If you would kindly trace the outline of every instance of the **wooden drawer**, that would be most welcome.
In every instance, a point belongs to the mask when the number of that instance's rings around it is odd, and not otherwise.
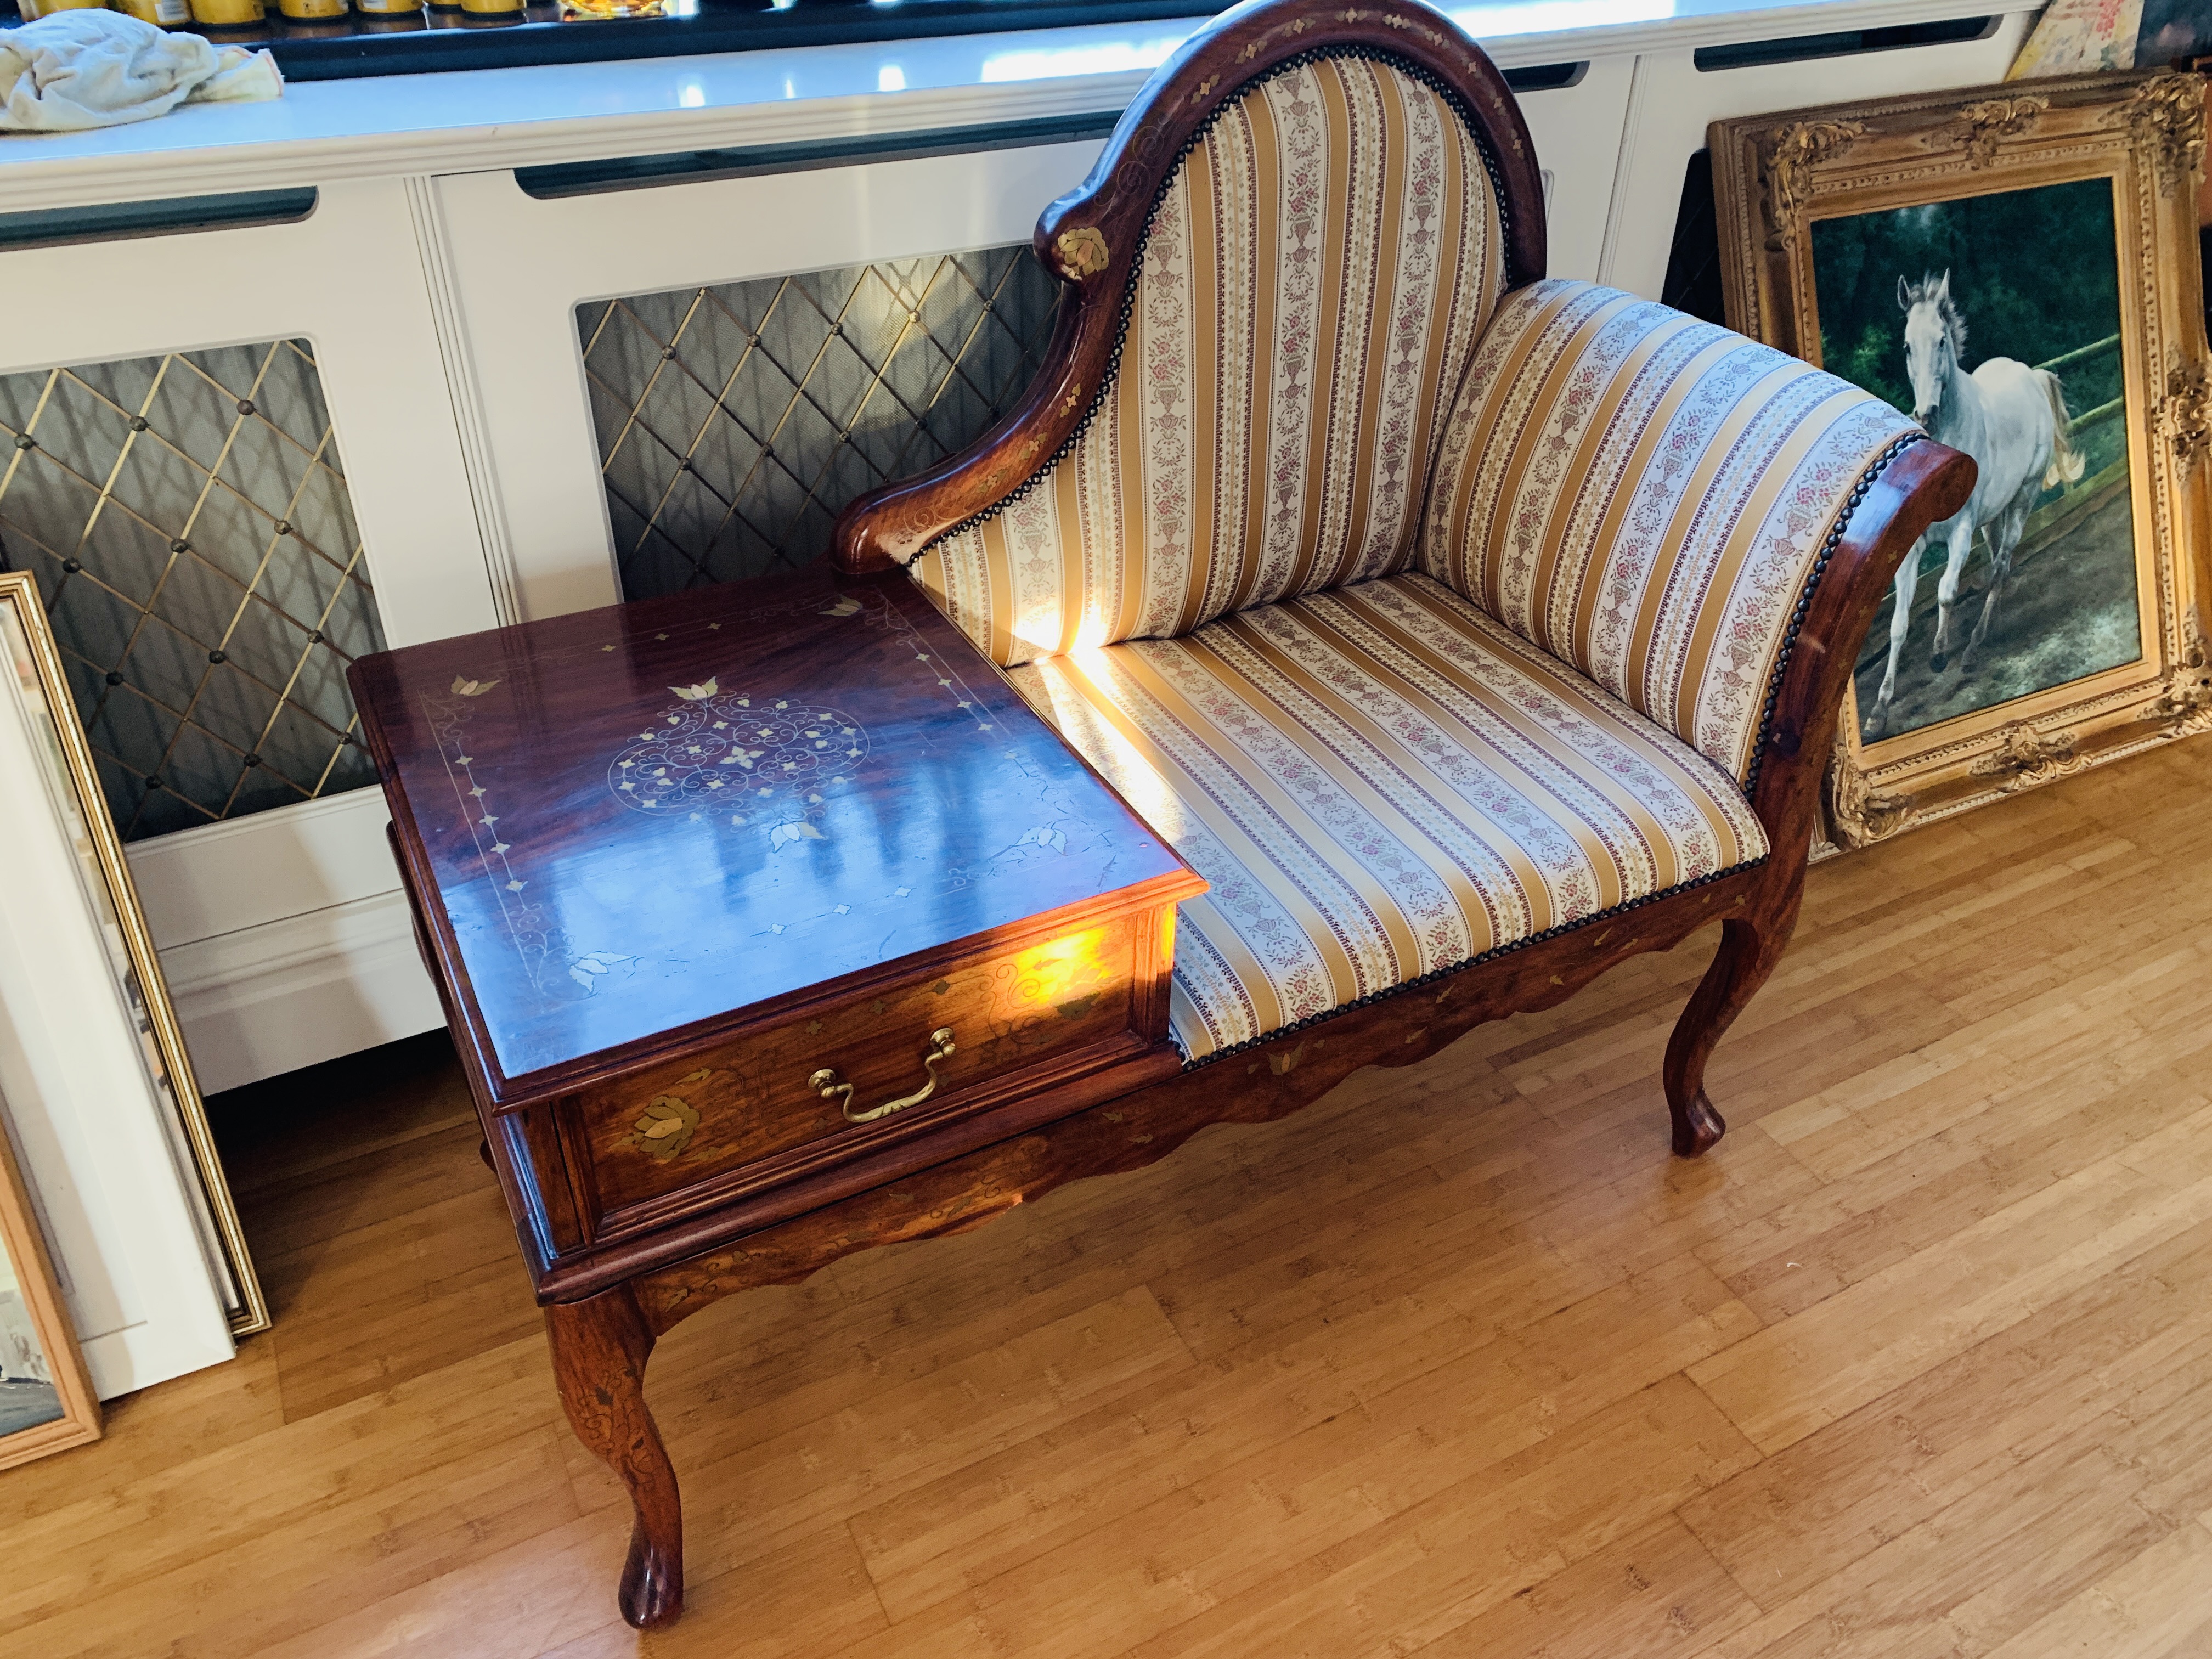
[[[1206,886],[1066,746],[904,576],[838,579],[820,568],[367,656],[349,672],[392,808],[394,846],[538,1295],[561,1302],[1055,1120],[1179,1069],[1167,1015],[1176,907]]]
[[[1165,1026],[1151,957],[1158,951],[1158,916],[1145,911],[942,968],[833,1006],[811,1005],[723,1040],[713,1048],[642,1070],[564,1102],[564,1139],[586,1226],[597,1241],[658,1225],[712,1187],[717,1201],[785,1182],[881,1139],[912,1134],[1024,1088],[1154,1047]],[[827,1069],[852,1092],[826,1097],[815,1078]],[[950,1052],[932,1066],[942,1031],[951,1031]]]

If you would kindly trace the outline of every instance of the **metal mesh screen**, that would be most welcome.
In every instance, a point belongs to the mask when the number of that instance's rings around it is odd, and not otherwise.
[[[307,342],[290,340],[0,377],[0,563],[33,573],[65,663],[114,822],[126,841],[184,829],[374,782],[343,674],[352,658],[383,647],[382,635],[315,363]]]
[[[1053,325],[1059,286],[1023,246],[623,298],[578,308],[578,319],[624,594],[635,599],[807,564],[826,550],[836,514],[850,498],[880,483],[918,471],[977,438],[1031,380]]]

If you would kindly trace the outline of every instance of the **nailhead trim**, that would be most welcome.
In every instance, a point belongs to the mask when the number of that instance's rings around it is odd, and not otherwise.
[[[1397,996],[1486,963],[1501,958],[1601,921],[1616,918],[1656,902],[1710,884],[1726,877],[1763,866],[1769,860],[1763,856],[1565,923],[1449,964],[1231,1046],[1194,1060],[1186,1059],[1182,1070],[1195,1071],[1334,1019],[1340,1016]]]
[[[1859,505],[1889,465],[1905,450],[1926,439],[1927,434],[1915,429],[1894,440],[1866,469],[1843,505],[1802,586],[1778,656],[1765,698],[1757,740],[1742,790],[1747,800],[1755,794],[1781,685],[1813,597]]]
[[[1030,476],[995,502],[933,536],[901,565],[908,570],[935,545],[998,516],[1038,486],[1077,447],[1115,386],[1152,230],[1164,199],[1188,157],[1234,106],[1252,92],[1276,78],[1328,58],[1350,58],[1381,63],[1435,91],[1462,123],[1482,161],[1498,211],[1501,257],[1506,258],[1509,290],[1516,274],[1510,269],[1511,217],[1500,165],[1471,109],[1457,91],[1425,68],[1387,50],[1346,46],[1314,49],[1289,58],[1227,93],[1181,146],[1157,189],[1135,250],[1130,276],[1123,289],[1107,368],[1088,408],[1066,440]]]

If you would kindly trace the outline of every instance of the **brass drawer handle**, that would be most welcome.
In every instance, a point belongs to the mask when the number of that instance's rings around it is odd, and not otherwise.
[[[916,1092],[884,1103],[872,1109],[855,1111],[852,1099],[853,1085],[840,1080],[835,1069],[826,1067],[817,1070],[807,1081],[825,1100],[843,1097],[843,1115],[849,1122],[860,1123],[870,1121],[928,1100],[939,1084],[938,1067],[956,1052],[954,1032],[951,1028],[941,1028],[930,1034],[931,1049],[922,1060],[929,1074],[928,1080]]]

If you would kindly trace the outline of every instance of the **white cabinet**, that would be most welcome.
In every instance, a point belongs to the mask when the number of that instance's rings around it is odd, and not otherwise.
[[[594,299],[1026,240],[1037,209],[1083,175],[1097,138],[897,159],[900,146],[943,147],[945,131],[1117,110],[1192,25],[1165,23],[295,86],[278,105],[191,106],[161,122],[0,149],[0,198],[9,210],[313,185],[321,195],[299,223],[0,252],[0,372],[297,335],[314,342],[388,639],[398,644],[610,602],[618,591],[574,311]],[[1553,270],[1658,295],[1686,166],[1711,119],[1794,105],[1997,79],[2014,53],[2029,14],[2004,13],[1981,40],[1702,71],[1698,46],[1982,15],[1974,0],[1841,0],[1791,6],[1723,0],[1522,0],[1455,13],[1507,67],[1580,64],[1572,83],[1522,96],[1546,181]],[[412,951],[371,790],[137,843],[131,854],[205,1087],[217,1090],[431,1027],[440,1013]],[[858,162],[540,199],[518,187],[514,167],[684,150],[797,144],[872,133],[892,153]]]

